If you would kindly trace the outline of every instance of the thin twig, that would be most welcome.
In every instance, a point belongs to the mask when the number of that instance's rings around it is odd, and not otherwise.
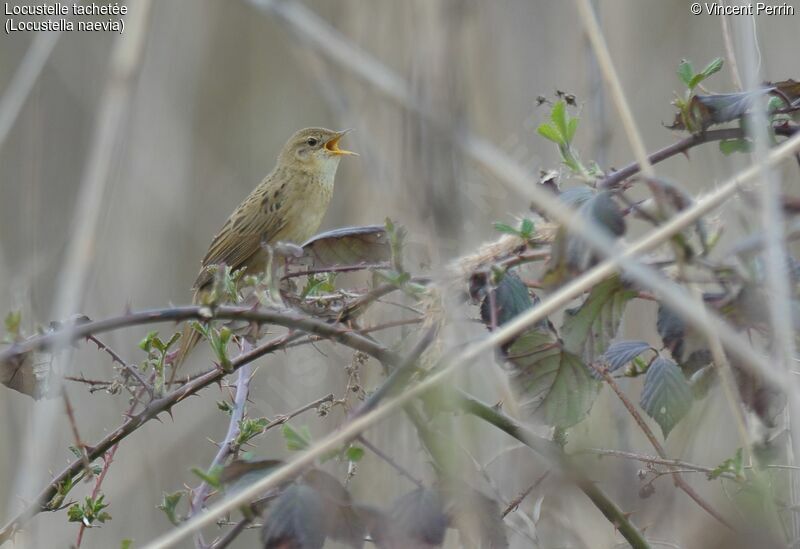
[[[71,402],[65,388],[62,391],[62,397],[64,401],[66,411],[75,443],[76,450],[78,451],[86,472],[87,478],[92,476],[93,474],[90,461],[87,454],[87,447],[80,436],[79,431]]]
[[[111,446],[110,450],[103,455],[103,466],[100,473],[97,477],[91,495],[92,500],[96,500],[100,492],[101,488],[119,447],[119,442]],[[133,413],[141,398],[146,389],[143,386],[134,396],[133,400],[126,413],[126,417]],[[78,549],[80,548],[86,527],[85,523],[81,522],[75,546]]]
[[[112,359],[112,361],[121,365],[128,374],[133,376],[137,381],[149,394],[151,398],[154,396],[153,389],[143,378],[136,368],[130,365],[122,359],[120,355],[92,334],[88,334],[86,339],[95,343],[99,349],[106,352]]]
[[[619,398],[658,454],[663,458],[667,457],[666,452],[661,444],[655,435],[636,408],[621,389],[606,369],[595,368],[603,377],[606,382],[612,389]],[[732,530],[737,530],[724,517],[698,494],[682,477],[679,473],[672,471],[673,482],[703,509],[718,521]]]
[[[593,481],[588,478],[571,462],[558,445],[531,432],[529,428],[503,413],[495,407],[487,405],[469,394],[459,391],[457,405],[466,412],[493,425],[530,448],[541,457],[557,472],[566,474],[585,494],[634,549],[644,549],[650,547],[643,535],[630,520],[629,516],[617,507]]]
[[[416,485],[420,488],[424,486],[422,482],[411,474],[409,471],[400,465],[390,456],[371,443],[361,434],[358,439],[364,446],[392,467],[402,476]]]
[[[285,423],[291,419],[311,409],[317,409],[324,403],[334,402],[335,398],[335,394],[331,393],[329,394],[310,402],[287,414],[283,414],[272,420],[264,427],[264,432]]]
[[[501,515],[504,518],[512,512],[516,510],[525,498],[542,483],[549,474],[549,471],[545,471],[537,480],[510,502],[503,511]]]
[[[281,278],[281,280],[290,278],[330,273],[353,272],[367,270],[387,269],[390,265],[384,261],[380,263],[365,263],[353,265],[336,265],[323,268],[308,269],[304,270],[286,272]]]

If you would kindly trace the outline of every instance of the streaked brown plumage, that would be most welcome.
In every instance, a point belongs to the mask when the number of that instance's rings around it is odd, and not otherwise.
[[[263,244],[271,245],[281,242],[303,243],[317,231],[331,199],[335,175],[341,156],[355,154],[338,148],[338,142],[347,130],[338,132],[322,128],[307,128],[297,132],[287,141],[280,154],[275,168],[233,212],[213,239],[201,265],[201,269],[194,283],[194,303],[202,303],[213,282],[214,275],[210,267],[216,265],[230,266],[234,270],[245,268],[247,273],[262,273],[266,267],[267,257]],[[196,344],[200,337],[187,326],[184,330],[180,349],[173,362],[176,368]]]

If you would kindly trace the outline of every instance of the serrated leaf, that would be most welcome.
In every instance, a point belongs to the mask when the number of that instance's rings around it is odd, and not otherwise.
[[[611,343],[603,355],[603,359],[610,372],[617,370],[626,365],[643,353],[649,350],[655,350],[645,341],[628,340]]]
[[[589,411],[596,397],[599,386],[598,382],[592,378],[586,365],[575,355],[561,349],[555,337],[551,332],[542,330],[530,330],[519,337],[507,347],[506,356],[511,365],[511,385],[517,393],[522,404],[529,413],[542,419],[546,424],[561,427],[568,427],[581,421]]]
[[[356,227],[347,227],[324,232],[311,238],[302,245],[303,256],[299,258],[290,258],[291,264],[301,264],[313,269],[322,269],[339,265],[375,264],[388,261],[391,257],[391,250],[386,228],[382,225],[369,225]]]
[[[564,140],[557,129],[550,124],[546,123],[542,123],[537,128],[537,132],[541,136],[548,140],[560,145],[565,144]]]
[[[691,62],[683,58],[678,66],[677,74],[680,79],[687,87],[691,87],[690,83],[695,74]]]
[[[618,276],[614,276],[596,285],[578,309],[565,311],[564,321],[560,331],[565,349],[581,357],[588,362],[593,362],[606,352],[610,342],[616,335],[627,303],[637,295],[635,291],[625,288]]]
[[[161,505],[160,503],[157,508],[163,511],[167,517],[167,518],[173,525],[177,526],[180,522],[176,511],[177,506],[183,495],[184,491],[178,491],[173,493],[163,493]]]
[[[494,290],[490,290],[494,297],[495,316],[499,327],[534,305],[526,286],[514,272],[507,272]],[[491,299],[487,295],[481,303],[480,312],[481,318],[486,325],[491,327]]]
[[[648,369],[641,395],[640,404],[647,414],[655,420],[661,428],[665,440],[671,431],[688,412],[691,406],[693,398],[691,388],[683,373],[676,363],[663,357],[658,357],[653,361]]]

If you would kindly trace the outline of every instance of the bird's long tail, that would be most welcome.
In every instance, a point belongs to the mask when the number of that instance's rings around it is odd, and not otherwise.
[[[171,362],[172,366],[172,372],[170,378],[170,385],[174,380],[178,370],[191,352],[201,339],[201,335],[193,328],[190,322],[186,322],[183,329],[180,340],[180,345]],[[193,303],[198,303],[201,297],[199,289],[193,296]]]
[[[177,371],[194,348],[200,340],[201,336],[197,331],[192,328],[191,324],[187,322],[184,326],[180,341],[180,346],[172,361],[173,372],[177,372]]]

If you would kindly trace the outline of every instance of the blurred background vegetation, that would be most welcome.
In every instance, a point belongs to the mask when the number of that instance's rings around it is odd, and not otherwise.
[[[491,224],[528,212],[528,203],[470,161],[449,138],[354,75],[350,67],[331,62],[279,18],[244,1],[175,1],[154,3],[146,25],[146,46],[126,123],[122,149],[108,179],[81,312],[95,319],[134,309],[190,302],[190,287],[207,244],[229,213],[273,166],[279,148],[293,131],[305,126],[352,127],[346,145],[362,157],[341,162],[333,201],[322,228],[383,222],[387,216],[406,226],[418,260],[434,268],[496,236]],[[552,98],[558,89],[575,95],[582,114],[577,147],[605,168],[634,160],[607,95],[573,3],[520,0],[485,2],[474,0],[308,0],[303,3],[345,37],[405,79],[416,102],[438,113],[465,137],[470,132],[488,139],[529,168],[531,175],[559,166],[556,148],[536,135],[535,128],[549,114],[547,106],[537,107],[537,95]],[[52,320],[78,193],[116,34],[64,32],[0,152],[0,311],[21,309],[27,330]],[[123,537],[143,542],[172,527],[157,508],[162,492],[198,483],[188,468],[207,465],[216,449],[206,438],[221,439],[228,420],[213,403],[228,394],[212,387],[174,409],[174,418],[148,424],[123,444],[104,487],[113,521],[88,533],[84,547],[115,547]],[[678,139],[661,124],[672,121],[674,92],[683,90],[674,70],[682,57],[701,65],[725,53],[719,17],[690,15],[687,2],[617,1],[595,2],[609,48],[649,151]],[[724,543],[724,532],[665,478],[648,500],[638,498],[637,464],[605,458],[590,473],[651,537],[689,548]],[[42,435],[32,430],[34,414],[45,414],[51,429],[39,445],[48,470],[59,470],[69,458],[72,439],[61,405],[39,402],[0,386],[0,516],[6,517],[41,486],[14,484],[28,460],[23,440]],[[345,367],[353,358],[346,350],[324,344],[262,359],[252,392],[251,414],[271,417],[346,386]],[[526,513],[544,495],[538,532],[543,547],[612,547],[621,538],[575,488],[546,482],[522,506]],[[499,434],[467,422],[457,434],[494,480],[498,491],[509,501],[545,471],[523,450],[500,451],[515,445]],[[711,397],[696,407],[667,443],[668,454],[717,465],[739,446],[720,399]],[[571,430],[571,445],[651,450],[606,388],[589,418]],[[756,17],[763,74],[772,81],[797,76],[797,17]],[[659,165],[658,172],[699,194],[744,165],[746,158],[725,158],[711,144]],[[120,422],[125,400],[70,385],[84,439],[92,441]],[[413,431],[399,416],[370,431],[370,439],[423,478],[432,478]],[[365,460],[352,484],[353,492],[366,501],[384,504],[410,487],[381,464]],[[68,546],[76,531],[61,512],[38,515],[26,540],[33,547]],[[461,381],[489,401],[507,400],[506,380],[490,355]],[[0,90],[5,90],[34,38],[33,32],[0,36]],[[627,311],[624,335],[653,340],[654,306],[637,304]],[[96,378],[108,370],[108,357],[83,344],[71,364],[72,372]],[[140,359],[136,345],[148,329],[141,327],[106,335],[106,341],[132,361]],[[261,457],[286,457],[285,443],[276,433],[258,441]],[[726,494],[697,474],[692,485],[724,509]],[[316,436],[335,427],[342,414],[326,418],[300,417]],[[749,205],[733,202],[721,214],[733,233]],[[707,85],[718,92],[734,90],[727,67]],[[528,547],[531,541],[510,531],[511,546]],[[477,323],[458,336],[486,333]],[[240,548],[253,543],[255,532],[239,539]],[[364,379],[371,388],[379,376]]]

